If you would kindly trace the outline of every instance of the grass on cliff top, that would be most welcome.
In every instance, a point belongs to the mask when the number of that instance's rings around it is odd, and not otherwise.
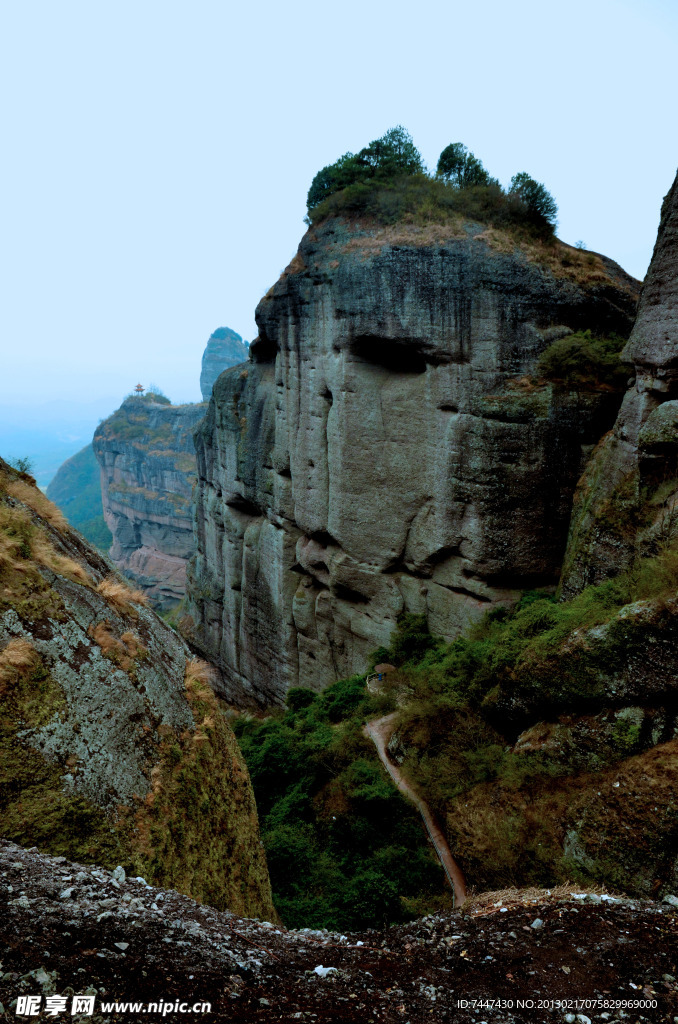
[[[553,238],[553,227],[542,220],[536,221],[526,215],[525,207],[518,197],[504,192],[499,184],[479,185],[461,189],[441,179],[418,174],[401,176],[386,180],[373,179],[365,182],[356,182],[329,196],[309,212],[309,222],[315,225],[333,216],[366,217],[379,224],[391,225],[403,222],[421,225],[434,224],[440,225],[457,223],[461,218],[521,231],[529,237]]]
[[[611,283],[611,276],[599,254],[577,249],[562,243],[549,225],[526,218],[524,207],[510,194],[505,193],[498,185],[477,186],[460,189],[440,179],[419,175],[409,175],[387,181],[375,181],[353,184],[331,195],[311,211],[308,222],[314,227],[335,216],[370,227],[369,236],[353,239],[347,246],[363,249],[380,249],[386,245],[431,245],[449,238],[469,238],[466,228],[469,221],[484,225],[486,229],[478,236],[497,252],[513,253],[517,248],[528,261],[547,268],[558,278],[564,278],[586,289]],[[288,274],[304,268],[303,260],[299,257],[289,265]],[[634,287],[627,282],[614,280],[615,288],[632,291]]]

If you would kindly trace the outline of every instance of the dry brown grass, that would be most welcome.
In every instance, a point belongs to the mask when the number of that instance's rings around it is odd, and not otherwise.
[[[132,589],[114,577],[110,576],[101,581],[96,589],[103,598],[118,611],[127,612],[133,612],[132,604],[148,605],[147,598],[140,589]]]
[[[28,506],[42,518],[61,531],[67,531],[68,523],[59,509],[35,486],[20,478],[11,480],[6,478],[3,482],[6,493]]]
[[[82,585],[90,588],[94,586],[94,580],[81,564],[69,557],[58,553],[51,543],[47,535],[41,530],[36,530],[31,542],[31,553],[37,564],[45,566],[58,574],[66,577]]]
[[[559,901],[572,898],[572,894],[583,892],[605,895],[609,892],[604,886],[588,884],[582,888],[581,883],[564,882],[550,888],[529,887],[525,888],[509,888],[475,894],[470,893],[461,908],[464,913],[475,916],[486,916],[500,912],[502,908],[512,909],[514,908]]]
[[[110,623],[106,621],[89,628],[88,633],[101,649],[103,654],[124,671],[129,672],[135,668],[136,661],[148,653],[146,648],[138,637],[132,631],[125,631],[119,639],[112,633]]]
[[[39,660],[39,655],[30,641],[24,638],[16,638],[11,640],[0,653],[0,683],[3,683],[34,668]]]
[[[186,662],[184,681],[184,686],[189,693],[194,692],[200,692],[206,685],[209,686],[212,676],[212,670],[210,665],[206,662],[199,659],[193,659]]]
[[[441,243],[453,238],[467,238],[468,236],[464,228],[464,218],[459,214],[445,224],[435,224],[421,225],[413,223],[401,222],[391,225],[370,228],[369,234],[354,236],[342,246],[341,251],[346,254],[353,253],[364,253],[365,257],[381,251],[385,246],[404,245],[423,247]]]

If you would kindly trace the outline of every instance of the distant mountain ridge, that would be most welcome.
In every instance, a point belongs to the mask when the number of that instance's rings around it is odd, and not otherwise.
[[[47,489],[47,495],[62,511],[71,525],[80,531],[87,540],[103,551],[108,551],[114,538],[104,520],[100,478],[101,472],[91,443],[62,464]]]

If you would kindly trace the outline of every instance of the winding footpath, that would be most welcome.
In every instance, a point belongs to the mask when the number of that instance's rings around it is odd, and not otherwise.
[[[391,735],[397,711],[381,718],[370,721],[363,728],[364,734],[373,741],[382,762],[398,789],[416,806],[424,822],[428,834],[454,893],[455,905],[461,905],[466,898],[466,890],[464,878],[461,870],[452,856],[449,846],[441,830],[435,821],[427,805],[405,779],[399,769],[389,758],[386,747]]]

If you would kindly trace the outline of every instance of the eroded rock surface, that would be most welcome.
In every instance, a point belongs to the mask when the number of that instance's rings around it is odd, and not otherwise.
[[[678,472],[678,176],[663,203],[658,237],[642,293],[636,322],[623,356],[635,366],[635,376],[623,402],[613,430],[601,441],[577,488],[563,576],[563,594],[570,597],[588,585],[612,577],[630,566],[636,554],[655,554],[674,536],[678,518],[676,476]]]
[[[110,555],[117,568],[144,590],[155,606],[162,610],[176,604],[185,594],[186,565],[194,550],[191,498],[195,474],[195,455],[192,432],[206,412],[204,404],[174,406],[150,392],[142,398],[134,396],[125,400],[119,410],[101,424],[95,432],[93,446],[100,467],[104,518],[113,536]]]
[[[222,372],[231,367],[248,360],[248,349],[240,335],[228,327],[221,327],[214,331],[208,340],[202,359],[200,383],[203,401],[208,401],[211,396],[214,383]]]
[[[638,285],[611,261],[557,244],[546,256],[472,224],[437,237],[413,228],[369,229],[332,221],[308,232],[294,261],[256,309],[259,337],[252,343],[250,365],[225,372],[216,383],[207,418],[196,435],[199,475],[196,502],[198,550],[191,572],[191,600],[201,642],[223,669],[232,696],[239,701],[280,701],[290,685],[317,688],[365,668],[367,654],[388,641],[400,612],[426,612],[431,632],[451,639],[495,604],[512,601],[519,590],[555,582],[564,546],[572,492],[591,446],[612,423],[619,403],[615,394],[568,392],[533,376],[539,355],[554,340],[578,328],[629,334]]]
[[[274,913],[252,789],[234,737],[210,689],[208,667],[195,662],[181,638],[142,603],[145,597],[112,575],[111,565],[65,522],[58,510],[38,491],[31,478],[18,474],[0,461],[0,835],[49,852],[114,866],[118,864],[211,903],[256,915]]]

